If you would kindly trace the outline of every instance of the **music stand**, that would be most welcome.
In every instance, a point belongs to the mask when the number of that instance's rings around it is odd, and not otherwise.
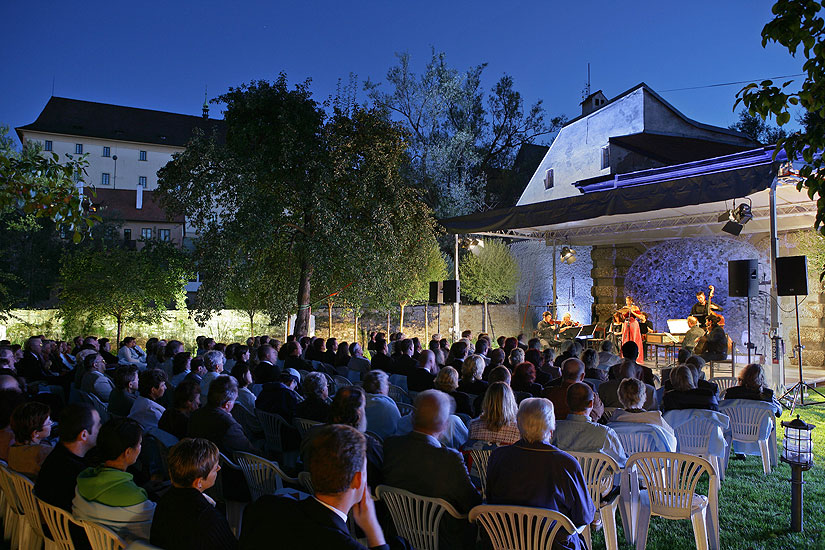
[[[559,332],[559,337],[565,339],[576,339],[579,335],[583,328],[579,326],[574,326],[563,329]]]

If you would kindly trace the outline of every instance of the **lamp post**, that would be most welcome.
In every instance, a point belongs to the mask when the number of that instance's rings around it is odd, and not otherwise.
[[[118,158],[117,155],[113,155],[112,158],[114,165],[113,184],[112,189],[116,189],[117,166],[117,162]]]
[[[780,422],[785,431],[781,460],[789,464],[792,470],[791,486],[792,492],[792,509],[791,530],[797,532],[803,532],[803,472],[813,466],[813,446],[811,432],[816,426],[803,422],[797,414],[797,418],[789,422]]]

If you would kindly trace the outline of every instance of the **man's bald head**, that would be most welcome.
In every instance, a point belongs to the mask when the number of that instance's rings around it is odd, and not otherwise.
[[[417,395],[414,402],[415,409],[412,418],[414,430],[437,436],[447,428],[454,406],[454,402],[450,396],[438,390],[425,390]]]
[[[584,412],[591,408],[594,397],[593,389],[587,384],[582,382],[578,382],[571,385],[568,389],[566,398],[568,407],[571,412],[578,413]]]
[[[583,379],[585,371],[585,365],[580,359],[573,357],[564,360],[561,367],[562,371],[562,375],[565,380],[570,380],[579,381]]]
[[[0,390],[11,390],[20,392],[22,389],[18,381],[15,377],[8,375],[0,375]]]
[[[419,367],[428,369],[431,373],[434,369],[436,364],[435,355],[433,351],[429,350],[425,350],[420,353],[418,364]]]

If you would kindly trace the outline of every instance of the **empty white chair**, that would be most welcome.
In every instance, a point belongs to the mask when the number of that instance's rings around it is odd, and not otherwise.
[[[74,545],[70,531],[70,525],[77,524],[72,515],[60,508],[56,507],[37,499],[38,506],[45,521],[54,542],[55,547],[61,550],[74,550]]]
[[[270,461],[252,454],[243,452],[236,452],[235,457],[243,473],[248,485],[253,501],[266,494],[273,494],[284,489],[283,484],[284,480],[285,482],[297,485],[298,480],[289,476],[280,469],[276,463]]]
[[[267,449],[271,452],[279,454],[281,463],[288,468],[294,468],[297,463],[298,455],[298,450],[285,451],[282,436],[284,430],[296,430],[279,415],[256,409],[255,414],[259,419],[265,435]]]
[[[766,475],[770,474],[772,467],[776,466],[777,457],[776,440],[776,428],[773,405],[769,403],[760,401],[740,399],[723,400],[720,404],[720,410],[730,418],[734,451],[752,454],[756,444],[762,459],[763,470]],[[741,449],[736,446],[737,442],[743,444]]]
[[[472,462],[478,474],[481,485],[482,497],[486,499],[487,473],[487,467],[490,455],[493,449],[473,449],[469,452],[472,458]]]
[[[734,386],[738,384],[737,378],[730,376],[719,376],[719,377],[710,378],[709,382],[714,383],[718,386],[719,394],[720,401],[724,396],[725,391],[729,388]]]
[[[646,546],[647,535],[651,516],[655,515],[672,520],[690,519],[693,525],[695,541],[698,550],[719,549],[718,498],[718,477],[711,464],[705,459],[681,453],[653,453],[636,453],[628,459],[627,468],[634,467],[647,488],[646,498],[642,498],[642,503],[636,533],[636,550],[643,550]],[[709,477],[708,496],[700,495],[695,492],[700,477],[706,473]]]
[[[601,500],[612,491],[615,475],[621,472],[620,468],[613,458],[603,453],[585,453],[567,451],[570,455],[577,459],[581,467],[590,495],[595,507],[599,511],[603,526],[607,550],[618,550],[617,531],[615,517],[619,499],[618,495],[606,501]],[[588,548],[592,548],[592,538],[589,524],[584,532]]]
[[[125,542],[113,531],[107,527],[99,524],[87,521],[80,521],[83,527],[89,540],[92,550],[123,550],[125,546]]]
[[[445,513],[457,519],[466,519],[466,515],[459,514],[451,504],[442,499],[419,496],[404,490],[382,485],[376,488],[376,495],[378,499],[386,503],[397,531],[399,535],[403,537],[417,550],[439,550],[439,525]]]
[[[584,530],[585,526],[577,527],[562,513],[546,509],[522,506],[490,505],[479,505],[470,510],[469,517],[470,521],[478,521],[484,528],[491,540],[494,550],[551,550],[553,542],[559,530],[564,530],[567,534],[580,533]]]

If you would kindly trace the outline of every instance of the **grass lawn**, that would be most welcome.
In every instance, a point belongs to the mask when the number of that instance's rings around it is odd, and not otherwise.
[[[802,420],[817,426],[812,433],[814,442],[815,466],[804,474],[804,533],[790,533],[791,502],[790,467],[781,461],[769,476],[764,475],[760,457],[749,455],[745,461],[731,460],[720,489],[720,546],[722,550],[781,549],[825,549],[825,405],[796,410]],[[647,542],[647,549],[678,550],[695,548],[692,526],[689,520],[675,521],[654,517],[651,521]],[[619,527],[619,546],[623,549],[633,548],[624,541],[620,520],[617,513],[617,523]],[[604,539],[601,531],[594,536],[594,549],[604,549]],[[780,425],[778,432],[779,453],[781,457],[783,432]],[[708,484],[700,481],[699,492],[706,494]],[[779,421],[791,420],[787,410]]]

